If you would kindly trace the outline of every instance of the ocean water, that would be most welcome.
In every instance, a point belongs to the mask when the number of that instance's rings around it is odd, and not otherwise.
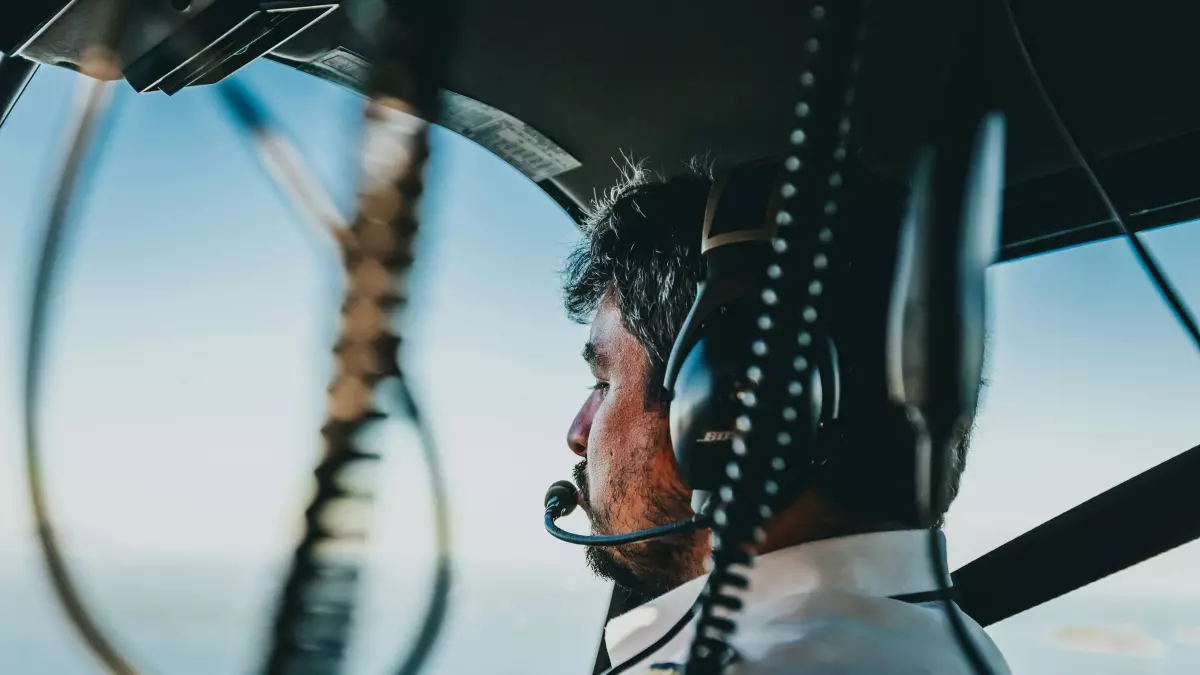
[[[146,673],[166,675],[215,675],[256,672],[265,650],[264,639],[281,570],[279,564],[168,562],[92,563],[79,567],[85,592],[119,645]],[[600,584],[568,588],[539,577],[536,568],[523,572],[488,570],[485,566],[465,570],[455,590],[447,629],[426,672],[432,675],[589,673],[607,597]],[[1016,673],[1034,675],[1194,675],[1200,672],[1200,598],[1170,597],[1103,596],[1085,591],[1030,611],[990,629]],[[0,675],[87,675],[101,673],[62,618],[34,561],[7,557],[0,565]],[[403,652],[427,596],[421,580],[427,571],[420,565],[399,565],[367,576],[356,641],[346,672],[360,674],[388,673]]]

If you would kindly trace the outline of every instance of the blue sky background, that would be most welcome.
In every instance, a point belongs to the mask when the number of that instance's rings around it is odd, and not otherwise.
[[[199,568],[274,560],[290,551],[316,453],[338,288],[328,282],[337,269],[273,188],[210,90],[138,97],[117,84],[119,119],[74,229],[54,313],[43,425],[50,496],[66,543],[95,602],[118,600],[114,578],[142,564],[169,560]],[[565,431],[591,380],[577,353],[587,331],[563,318],[556,274],[577,232],[563,212],[523,176],[469,141],[437,131],[413,303],[403,331],[408,339],[407,363],[440,442],[454,501],[454,531],[462,575],[455,615],[528,628],[569,608],[595,620],[570,632],[563,650],[586,653],[594,643],[608,590],[584,571],[579,549],[554,542],[541,530],[540,501],[547,484],[570,474]],[[992,330],[988,390],[963,489],[948,526],[952,561],[960,564],[1136,473],[1200,443],[1200,360],[1121,241],[1110,241],[994,267],[990,274]],[[32,534],[23,483],[17,392],[31,265],[46,195],[62,154],[58,130],[67,119],[73,73],[42,68],[0,134],[0,293],[0,496],[0,569],[43,590],[40,573],[27,557]],[[256,63],[238,75],[265,99],[341,204],[350,205],[360,100],[346,91],[270,63]],[[431,550],[424,468],[404,426],[397,424],[384,468],[369,605],[427,573]],[[1133,598],[1200,596],[1200,550],[1193,544],[1096,585],[1092,591]],[[1188,302],[1200,307],[1200,225],[1184,224],[1145,237]],[[521,578],[546,590],[552,602],[496,605],[483,590],[500,578]],[[264,612],[277,579],[269,569],[244,577],[250,592],[228,599],[247,617]],[[371,605],[381,627],[364,662],[387,658],[387,638],[421,600],[399,607]],[[54,610],[46,598],[30,592],[22,602],[49,622]],[[180,572],[156,592],[169,596],[187,577]],[[451,637],[469,645],[465,627]],[[148,634],[138,644],[153,651]]]

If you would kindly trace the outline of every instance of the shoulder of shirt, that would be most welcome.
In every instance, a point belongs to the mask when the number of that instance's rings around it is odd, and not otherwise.
[[[933,672],[942,675],[973,675],[970,667],[946,627],[929,608],[908,605],[903,608],[911,612],[907,627],[864,622],[861,615],[839,615],[835,613],[798,619],[777,615],[760,622],[750,617],[734,642],[742,658],[726,675],[791,675],[799,671],[809,675],[922,675]],[[994,669],[995,675],[1009,675],[1009,671],[999,651],[983,631],[978,629],[977,640]],[[645,675],[670,675],[683,672],[682,664],[660,663],[639,671]]]
[[[803,630],[774,632],[768,630],[763,640],[746,640],[743,649],[745,661],[729,671],[728,675],[772,675],[797,672],[798,667],[807,675],[866,675],[914,675],[932,673],[943,675],[973,675],[970,665],[945,627],[946,634],[891,629],[871,625],[849,618],[828,617],[824,619],[804,621]],[[975,637],[997,675],[1009,675],[1008,667],[995,644],[980,630]]]

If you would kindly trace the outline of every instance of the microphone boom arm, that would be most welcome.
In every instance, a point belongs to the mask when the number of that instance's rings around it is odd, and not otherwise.
[[[558,527],[554,522],[559,518],[571,513],[577,505],[578,497],[578,490],[570,481],[556,481],[548,490],[544,499],[546,531],[557,539],[572,544],[598,547],[630,544],[680,534],[684,534],[712,527],[712,518],[708,512],[701,511],[689,518],[664,525],[636,531],[631,533],[614,535],[582,535],[565,531]]]
[[[703,514],[697,514],[688,519],[627,534],[611,535],[582,535],[565,531],[558,527],[554,521],[559,516],[555,513],[557,505],[552,505],[547,508],[545,515],[545,527],[548,533],[562,541],[573,544],[587,546],[614,546],[635,543],[669,536],[688,533],[711,527],[711,519]]]

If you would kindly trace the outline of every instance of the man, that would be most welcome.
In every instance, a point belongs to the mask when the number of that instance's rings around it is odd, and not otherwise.
[[[928,532],[911,524],[911,471],[902,471],[904,453],[912,453],[904,415],[889,401],[884,377],[885,327],[904,194],[857,171],[847,180],[843,242],[833,252],[824,314],[838,349],[843,394],[837,434],[820,473],[792,504],[767,520],[733,643],[742,658],[738,673],[971,673],[940,606],[929,597],[937,587],[927,553]],[[582,504],[596,534],[618,534],[672,522],[692,516],[689,491],[675,463],[661,386],[668,354],[706,272],[699,242],[711,176],[697,167],[669,180],[656,179],[634,165],[620,184],[596,204],[583,226],[585,237],[567,261],[564,283],[567,309],[572,318],[592,325],[583,353],[596,382],[569,429],[568,445],[582,460],[574,469]],[[658,641],[693,605],[703,587],[710,535],[699,532],[619,547],[587,549],[587,562],[598,575],[612,580],[630,603],[643,606],[610,620],[604,635],[611,664],[624,664]],[[689,628],[639,662],[638,668],[670,671],[684,662],[693,633]],[[1001,654],[979,626],[967,619],[970,633],[997,675],[1009,673]],[[969,434],[964,433],[948,490],[950,500],[956,494]]]

